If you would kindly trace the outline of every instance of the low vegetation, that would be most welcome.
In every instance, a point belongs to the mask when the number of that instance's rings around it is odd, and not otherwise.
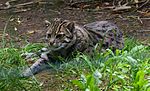
[[[150,91],[150,47],[148,46],[141,45],[136,41],[132,39],[126,39],[125,48],[122,50],[117,50],[113,52],[109,49],[102,53],[97,50],[95,50],[94,57],[92,57],[92,58],[87,55],[80,53],[79,53],[72,59],[66,59],[70,61],[58,67],[55,67],[55,71],[56,69],[59,74],[67,75],[67,76],[75,74],[77,77],[72,78],[69,82],[61,83],[65,85],[60,89],[67,91],[100,91]],[[1,48],[0,51],[0,91],[38,91],[38,90],[42,91],[43,89],[42,85],[39,80],[35,77],[34,76],[29,78],[22,78],[20,75],[23,68],[24,67],[28,65],[24,58],[20,56],[22,53],[29,52],[35,52],[44,46],[41,44],[28,44],[28,45],[22,48]]]

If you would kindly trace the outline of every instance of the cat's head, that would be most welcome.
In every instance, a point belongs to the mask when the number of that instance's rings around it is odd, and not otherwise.
[[[68,47],[68,45],[72,45],[69,43],[72,43],[73,40],[74,42],[73,37],[73,33],[74,33],[73,31],[75,30],[75,26],[74,22],[69,21],[67,20],[55,19],[53,22],[49,23],[49,25],[46,35],[46,39],[49,47],[55,50],[63,49],[64,48]]]

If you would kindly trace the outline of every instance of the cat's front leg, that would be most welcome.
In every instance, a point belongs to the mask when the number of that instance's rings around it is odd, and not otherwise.
[[[35,57],[40,57],[42,53],[50,52],[48,50],[48,48],[44,48],[46,47],[43,48],[37,52],[36,53],[32,52],[30,52],[22,53],[21,56],[26,59],[26,60],[31,59]]]
[[[31,65],[33,66],[31,66],[24,71],[22,75],[24,77],[29,77],[34,75],[46,69],[50,68],[50,65],[49,64],[51,60],[52,59],[48,58],[47,54],[49,53],[42,53],[40,58],[34,63]]]

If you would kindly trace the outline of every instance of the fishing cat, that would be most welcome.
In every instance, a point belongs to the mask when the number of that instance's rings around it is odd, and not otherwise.
[[[77,51],[81,52],[88,53],[92,54],[92,51],[95,45],[98,43],[101,45],[103,51],[104,50],[108,48],[111,48],[113,51],[117,49],[122,49],[124,46],[123,34],[115,24],[108,21],[97,21],[92,23],[86,24],[83,26],[81,26],[77,24],[74,22],[67,20],[56,19],[52,22],[54,23],[48,22],[49,26],[46,34],[46,42],[48,46],[47,49],[43,49],[39,59],[29,68],[22,74],[27,77],[40,72],[42,70],[48,67],[48,62],[52,62],[51,63],[56,61],[58,56],[65,58],[70,57],[73,52]]]

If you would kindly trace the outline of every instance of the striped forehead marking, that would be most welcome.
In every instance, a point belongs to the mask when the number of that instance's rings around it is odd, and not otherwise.
[[[58,25],[56,33],[57,35],[63,25],[68,22],[64,21]]]

